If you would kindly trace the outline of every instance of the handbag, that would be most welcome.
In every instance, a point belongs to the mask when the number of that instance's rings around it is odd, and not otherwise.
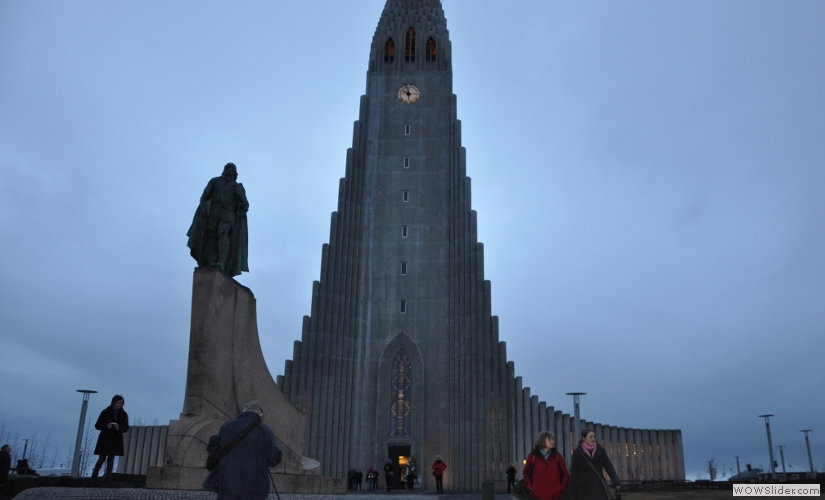
[[[621,500],[621,496],[617,496],[617,493],[615,489],[608,485],[602,473],[596,469],[591,460],[587,457],[585,457],[585,461],[589,466],[596,474],[600,481],[605,493],[607,500]]]

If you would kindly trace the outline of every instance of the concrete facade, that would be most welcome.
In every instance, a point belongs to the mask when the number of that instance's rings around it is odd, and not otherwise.
[[[555,431],[560,449],[568,456],[574,444],[572,418],[530,394],[506,356],[506,345],[499,340],[498,319],[491,314],[490,282],[484,279],[484,247],[477,241],[475,212],[471,208],[471,192],[452,84],[451,44],[442,4],[437,0],[387,0],[371,43],[366,89],[353,130],[352,147],[347,151],[345,177],[340,181],[337,211],[332,214],[329,243],[323,246],[320,279],[314,283],[310,314],[304,318],[302,335],[278,382],[286,397],[308,413],[304,454],[320,459],[324,476],[345,477],[349,468],[381,468],[387,457],[413,457],[424,489],[435,489],[429,467],[437,453],[448,463],[443,485],[450,491],[481,491],[484,481],[504,485],[504,471],[510,462],[519,464],[530,450],[537,431]],[[680,432],[618,429],[606,433],[603,425],[598,437],[622,465],[622,478],[684,479]],[[668,465],[652,469],[631,451]],[[664,445],[651,445],[650,435],[665,434]],[[417,87],[410,93],[404,90],[409,83]]]

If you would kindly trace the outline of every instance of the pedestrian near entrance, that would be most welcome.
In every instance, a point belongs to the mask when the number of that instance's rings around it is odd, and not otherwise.
[[[393,484],[395,473],[395,468],[393,463],[389,458],[384,465],[383,470],[385,475],[386,491],[391,491]]]
[[[603,447],[597,443],[594,431],[590,429],[584,429],[581,434],[581,442],[574,452],[572,457],[571,500],[608,500],[614,497],[613,492],[604,479],[603,471],[607,472],[615,489],[620,491],[621,485],[613,465]]]
[[[432,465],[432,472],[435,479],[437,491],[439,493],[443,493],[443,476],[444,472],[447,468],[447,466],[442,460],[440,455],[437,455]]]
[[[366,474],[366,478],[369,491],[375,490],[377,485],[378,473],[371,465]]]
[[[523,472],[523,478],[532,498],[539,500],[561,500],[567,487],[570,477],[566,467],[565,461],[561,454],[555,450],[555,436],[549,432],[540,432],[537,437],[533,451],[528,455]]]

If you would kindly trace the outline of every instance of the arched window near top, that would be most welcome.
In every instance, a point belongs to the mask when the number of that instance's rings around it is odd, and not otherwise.
[[[384,61],[389,63],[394,62],[395,56],[395,47],[394,42],[392,38],[388,38],[385,44],[384,49]]]
[[[405,48],[405,62],[415,62],[415,52],[416,34],[414,29],[411,26],[406,33]]]
[[[436,55],[437,53],[436,44],[433,38],[429,38],[426,44],[425,55],[425,61],[436,61]]]

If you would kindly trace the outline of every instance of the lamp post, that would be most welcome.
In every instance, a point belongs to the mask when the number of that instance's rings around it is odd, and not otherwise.
[[[778,447],[780,451],[780,455],[782,467],[783,477],[783,481],[787,481],[787,476],[785,463],[784,456],[784,449],[785,445],[778,445]]]
[[[86,417],[87,408],[90,395],[99,392],[95,390],[83,390],[79,389],[76,391],[82,393],[82,402],[79,422],[74,454],[71,471],[71,477],[77,477],[80,475],[80,451]]]
[[[737,465],[737,475],[741,475],[740,460],[739,461],[740,457],[739,456],[735,456]]]
[[[764,414],[759,416],[760,418],[764,418],[766,427],[767,437],[769,452],[769,456],[771,472],[771,479],[776,481],[775,462],[774,455],[773,451],[771,433],[770,429],[769,418],[775,416],[772,414]]]
[[[812,431],[809,429],[799,431],[805,434],[804,435],[806,445],[809,464],[810,474],[815,476],[816,472],[815,473],[812,457],[810,443],[808,433]]]
[[[580,396],[587,394],[583,392],[569,392],[565,394],[568,395],[573,396],[574,406],[574,436],[573,438],[574,442],[578,439],[581,431],[580,426]]]

